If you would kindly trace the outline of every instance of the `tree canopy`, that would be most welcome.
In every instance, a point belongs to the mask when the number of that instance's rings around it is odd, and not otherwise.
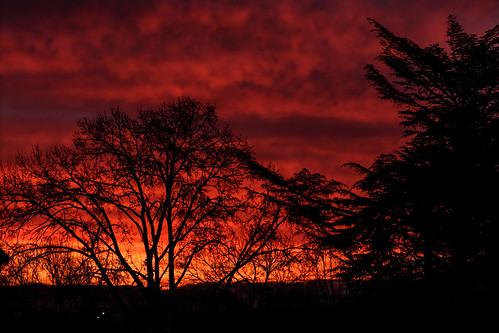
[[[234,136],[228,128],[219,128],[214,108],[185,97],[154,110],[141,110],[135,119],[118,110],[89,119],[82,119],[78,124],[79,128],[74,137],[74,147],[57,146],[45,152],[36,146],[30,156],[18,156],[15,166],[2,168],[1,182],[2,228],[11,233],[20,233],[25,247],[41,248],[40,243],[52,251],[73,252],[92,259],[101,278],[109,284],[113,284],[111,276],[119,271],[153,298],[166,275],[170,290],[174,290],[184,275],[193,257],[220,239],[220,221],[232,214],[237,204],[236,192],[246,173],[240,162],[241,156],[250,153],[250,148],[242,138]]]
[[[407,142],[397,153],[381,155],[369,168],[353,163],[347,165],[356,169],[363,177],[355,186],[350,203],[351,215],[339,220],[328,239],[329,244],[342,252],[341,272],[352,280],[391,281],[396,279],[425,280],[430,284],[441,280],[453,290],[474,292],[496,288],[493,280],[497,273],[498,251],[498,212],[496,206],[499,199],[496,189],[499,184],[499,148],[498,144],[499,122],[499,25],[479,37],[465,32],[454,16],[450,16],[448,22],[448,47],[436,45],[421,47],[407,38],[398,37],[376,21],[370,20],[382,47],[382,52],[377,58],[389,71],[388,75],[372,65],[366,65],[366,77],[382,98],[392,101],[400,108],[399,114]]]

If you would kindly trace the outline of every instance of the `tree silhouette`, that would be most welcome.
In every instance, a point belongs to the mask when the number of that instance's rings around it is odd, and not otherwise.
[[[195,279],[204,282],[213,282],[225,288],[236,282],[256,282],[265,284],[270,281],[290,282],[312,277],[312,269],[317,268],[317,258],[316,239],[307,239],[307,235],[317,236],[318,231],[310,232],[310,228],[320,229],[331,214],[337,214],[339,209],[335,205],[335,198],[343,189],[343,185],[333,181],[327,181],[323,175],[311,174],[308,170],[304,169],[290,178],[285,178],[271,167],[265,167],[252,160],[245,160],[255,180],[250,184],[246,182],[241,208],[228,221],[233,227],[224,234],[223,242],[205,255],[198,258],[197,270],[191,273]]]
[[[350,205],[353,214],[338,221],[327,239],[329,244],[341,252],[343,261],[341,269],[344,275],[355,280],[384,281],[398,279],[425,279],[429,287],[439,280],[451,286],[449,292],[461,294],[495,289],[494,278],[497,274],[498,250],[498,212],[496,206],[499,198],[496,189],[499,184],[498,108],[499,104],[499,25],[479,37],[465,33],[454,16],[448,16],[448,48],[432,45],[423,48],[405,38],[398,37],[374,20],[370,20],[383,49],[377,59],[389,68],[391,79],[372,65],[366,65],[366,77],[378,91],[381,98],[392,101],[402,109],[399,113],[407,142],[397,153],[382,155],[368,168],[353,163],[348,164],[364,176],[355,186]]]
[[[9,261],[9,257],[7,253],[1,249],[0,250],[0,266],[7,263]]]
[[[221,238],[222,222],[239,207],[238,193],[241,183],[248,174],[241,160],[252,152],[244,139],[234,136],[228,128],[219,128],[214,106],[202,104],[189,98],[179,98],[176,102],[151,110],[141,110],[135,119],[118,110],[79,121],[79,128],[74,137],[74,147],[57,146],[45,152],[35,146],[30,156],[18,156],[15,165],[3,166],[0,173],[0,206],[1,228],[5,237],[11,236],[34,250],[65,253],[69,252],[92,261],[104,282],[110,286],[116,285],[113,277],[118,272],[125,274],[127,283],[134,283],[152,305],[157,303],[161,287],[166,285],[171,295],[182,280],[196,255],[218,243]]]
[[[4,280],[2,272],[3,266],[9,262],[10,261],[10,257],[9,256],[6,252],[1,249],[0,250],[0,284],[6,283],[4,281]]]

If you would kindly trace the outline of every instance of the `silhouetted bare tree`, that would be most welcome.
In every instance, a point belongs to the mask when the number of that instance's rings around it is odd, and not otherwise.
[[[39,251],[34,251],[21,244],[13,244],[5,247],[11,254],[8,263],[5,263],[1,271],[1,283],[7,285],[23,285],[41,282],[40,271]]]
[[[22,240],[24,246],[40,251],[40,244],[51,243],[43,250],[62,253],[69,252],[92,261],[104,282],[111,286],[116,285],[112,277],[118,272],[124,273],[128,283],[136,284],[151,303],[157,302],[161,286],[166,284],[172,295],[198,253],[220,242],[223,221],[240,205],[237,194],[247,172],[240,160],[251,152],[244,139],[234,136],[228,128],[219,128],[214,107],[186,98],[179,98],[176,102],[151,110],[141,110],[135,119],[118,110],[79,121],[79,128],[74,137],[74,147],[57,146],[45,152],[35,146],[30,156],[18,156],[15,165],[2,166],[0,174],[0,213],[3,236]]]
[[[265,283],[280,271],[289,270],[293,263],[297,263],[300,252],[304,250],[302,242],[296,237],[297,231],[290,222],[290,211],[280,198],[275,196],[272,186],[268,182],[255,180],[251,183],[246,183],[241,193],[241,207],[227,222],[228,227],[224,233],[222,242],[199,258],[195,266],[197,269],[190,272],[193,279],[205,282],[212,282],[227,289],[232,283],[243,281]],[[290,274],[288,282],[292,280]],[[294,273],[298,273],[297,269]]]
[[[399,112],[408,142],[395,154],[381,155],[369,169],[352,163],[364,178],[355,185],[358,191],[351,203],[352,214],[338,222],[329,240],[332,246],[343,251],[343,273],[355,279],[382,280],[397,278],[413,278],[423,277],[431,284],[437,277],[453,284],[452,291],[461,294],[469,287],[475,291],[483,288],[490,290],[497,287],[492,281],[497,274],[499,226],[497,204],[499,198],[496,189],[499,184],[499,148],[498,144],[499,122],[499,25],[479,37],[465,33],[453,15],[448,20],[448,49],[435,44],[422,48],[410,40],[396,36],[374,20],[370,20],[384,50],[377,59],[388,67],[392,78],[387,77],[372,65],[366,65],[367,78],[378,91],[381,98],[390,100],[403,109]]]

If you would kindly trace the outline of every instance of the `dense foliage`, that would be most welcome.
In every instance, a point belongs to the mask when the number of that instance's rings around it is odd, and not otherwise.
[[[389,77],[372,65],[366,65],[366,77],[378,91],[381,98],[393,101],[402,110],[398,113],[408,141],[397,153],[381,155],[369,168],[350,163],[363,177],[355,186],[350,204],[351,215],[335,223],[335,230],[328,239],[330,245],[342,252],[343,262],[341,269],[343,275],[353,280],[385,281],[425,279],[431,287],[439,281],[450,288],[450,292],[476,292],[495,288],[499,250],[497,241],[499,234],[498,218],[499,152],[498,136],[499,132],[499,25],[488,31],[481,38],[465,33],[454,17],[450,15],[448,23],[448,48],[433,44],[423,48],[408,39],[397,36],[375,21],[371,20],[383,50],[377,59],[389,69]]]

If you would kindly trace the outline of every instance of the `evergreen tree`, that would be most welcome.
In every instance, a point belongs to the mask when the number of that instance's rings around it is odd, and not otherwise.
[[[498,144],[499,122],[499,25],[488,31],[481,37],[466,33],[453,15],[448,18],[448,47],[444,48],[436,44],[423,48],[407,38],[398,37],[376,21],[370,19],[383,50],[377,59],[390,70],[388,76],[372,65],[366,65],[366,77],[378,91],[381,98],[393,101],[400,109],[399,114],[407,142],[398,152],[380,156],[369,169],[353,163],[349,164],[364,177],[355,184],[350,203],[352,214],[337,221],[334,230],[327,239],[329,244],[341,252],[343,261],[341,268],[343,275],[354,280],[387,281],[406,279],[413,281],[424,280],[432,287],[438,280],[450,287],[450,295],[460,292],[475,293],[480,290],[490,291],[495,288],[493,281],[497,273],[498,255],[498,222],[499,148]]]

